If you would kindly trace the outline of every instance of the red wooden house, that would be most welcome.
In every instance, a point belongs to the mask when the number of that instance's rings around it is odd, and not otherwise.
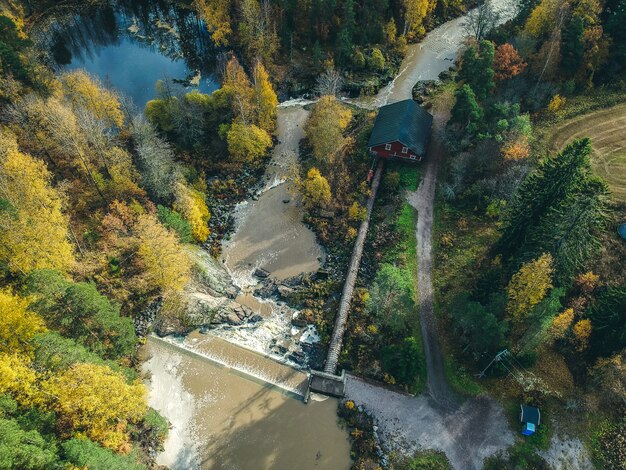
[[[400,101],[380,108],[368,143],[369,151],[381,158],[392,159],[398,159],[412,161],[421,161],[425,155],[430,137],[433,119],[432,115],[411,99]]]

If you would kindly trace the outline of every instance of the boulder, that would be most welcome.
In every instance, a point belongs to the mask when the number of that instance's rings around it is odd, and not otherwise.
[[[253,314],[248,320],[249,323],[257,323],[263,320],[263,318],[262,316],[258,314]]]
[[[289,297],[295,293],[295,291],[293,288],[280,284],[277,288],[277,290],[280,296],[285,299],[289,298]]]
[[[332,211],[326,210],[319,210],[318,214],[319,216],[319,217],[327,219],[333,219],[335,215],[336,214]]]
[[[443,70],[438,76],[439,79],[443,81],[445,81],[451,78],[452,78],[452,72],[451,74],[450,70]]]
[[[266,270],[262,268],[256,268],[253,274],[255,276],[262,279],[265,279],[269,277],[271,273]]]
[[[291,320],[291,324],[296,327],[301,328],[303,328],[307,326],[307,321],[301,318],[297,317]]]

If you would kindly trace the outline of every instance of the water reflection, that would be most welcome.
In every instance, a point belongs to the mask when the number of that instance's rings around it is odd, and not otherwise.
[[[218,86],[214,76],[216,51],[204,24],[191,10],[172,3],[159,1],[120,1],[97,6],[77,6],[62,14],[53,9],[44,20],[40,21],[34,35],[36,40],[49,52],[49,59],[54,65],[68,69],[82,68],[101,78],[104,82],[128,96],[140,107],[154,97],[154,85],[158,79],[169,78],[206,93],[215,90]]]

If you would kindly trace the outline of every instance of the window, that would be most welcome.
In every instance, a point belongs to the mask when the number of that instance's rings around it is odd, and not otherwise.
[[[408,151],[408,147],[403,147],[402,149],[402,153],[405,153],[405,155]]]
[[[415,160],[416,158],[416,156],[415,155],[411,155],[410,158],[411,160]]]
[[[392,147],[391,144],[385,144],[385,150],[391,150]]]

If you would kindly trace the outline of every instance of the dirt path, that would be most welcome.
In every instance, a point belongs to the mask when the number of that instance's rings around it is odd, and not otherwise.
[[[439,137],[445,126],[446,117],[440,113],[435,113],[433,136],[426,160],[423,179],[416,192],[409,194],[408,199],[410,203],[418,212],[418,219],[416,230],[418,269],[418,283],[417,288],[419,303],[420,321],[427,368],[427,384],[428,392],[435,401],[444,407],[454,409],[460,400],[449,386],[445,374],[442,354],[437,331],[437,325],[434,312],[434,297],[432,277],[432,242],[433,210],[439,164],[444,154],[443,145]]]

